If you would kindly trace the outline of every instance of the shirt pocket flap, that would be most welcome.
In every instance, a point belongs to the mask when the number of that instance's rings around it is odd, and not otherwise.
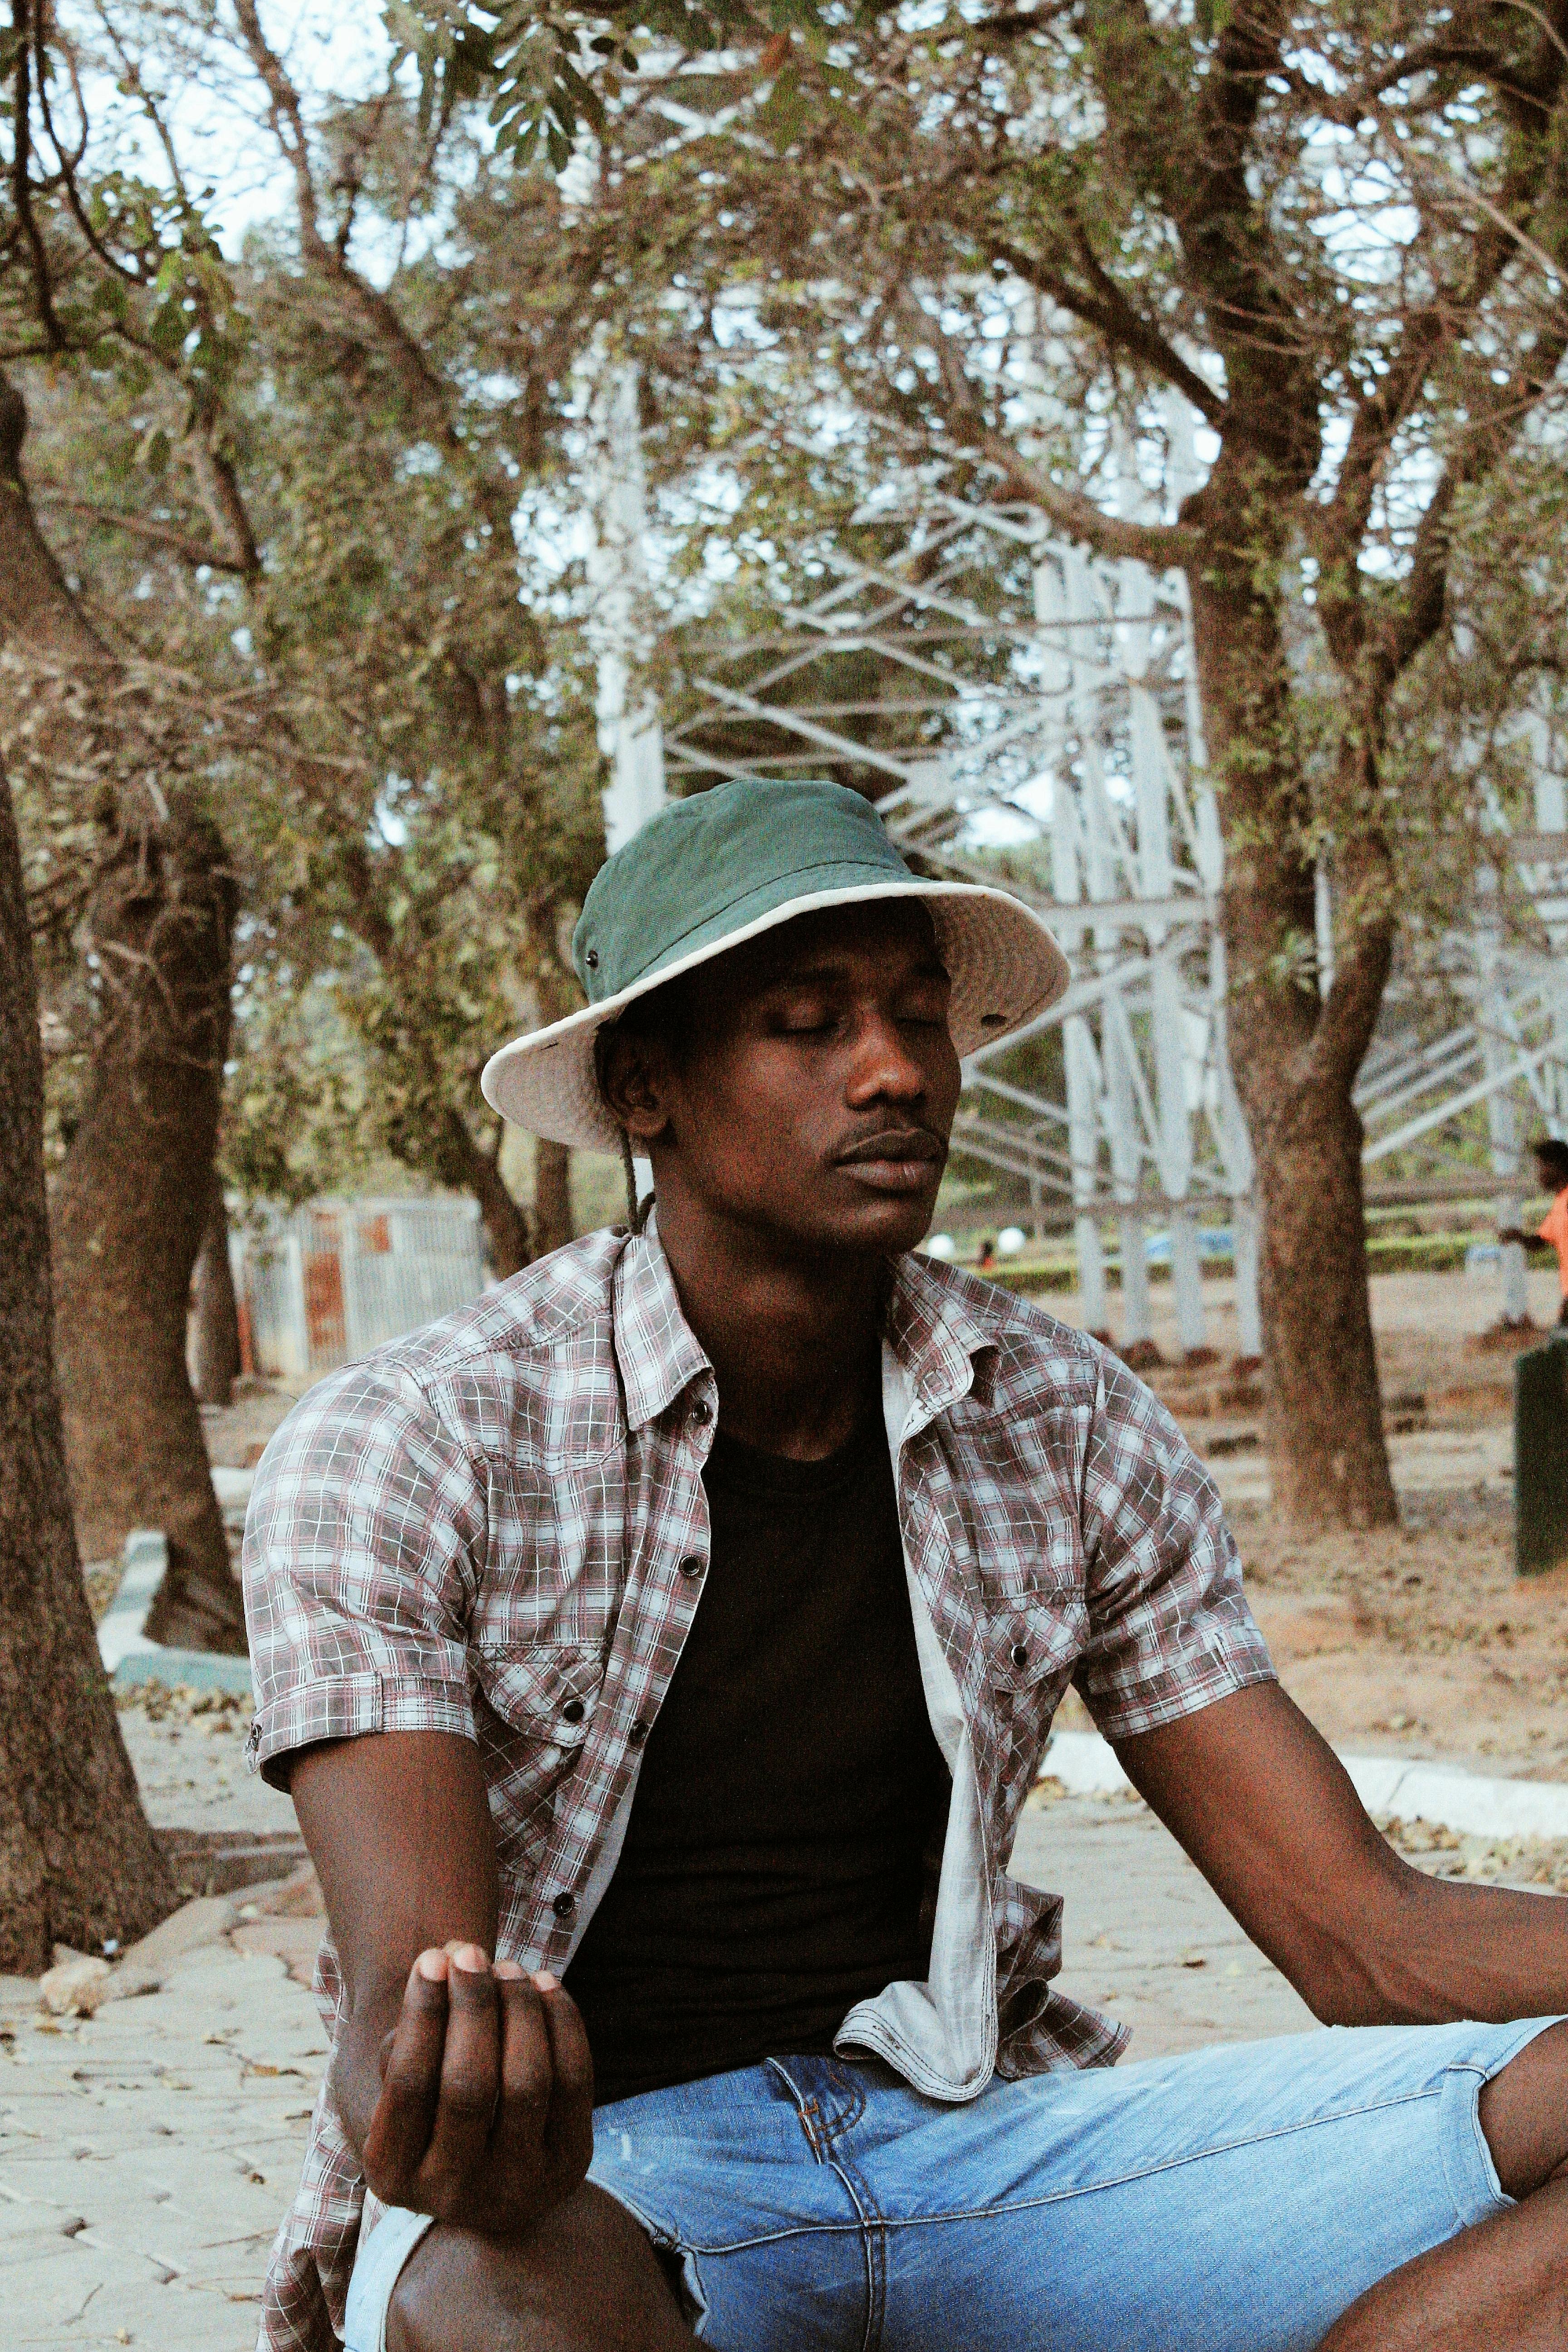
[[[990,1677],[993,1686],[1004,1692],[1023,1693],[1049,1674],[1069,1674],[1081,1653],[1087,1628],[1087,1610],[1081,1589],[1073,1585],[1015,1599],[994,1613],[989,1626]]]
[[[531,1643],[518,1647],[478,1648],[477,1674],[484,1698],[497,1716],[528,1738],[563,1749],[579,1746],[585,1738],[603,1684],[605,1665],[604,1656],[597,1645]]]

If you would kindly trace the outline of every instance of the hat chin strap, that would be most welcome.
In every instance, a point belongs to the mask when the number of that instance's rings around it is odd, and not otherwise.
[[[647,1217],[655,1203],[655,1194],[651,1192],[638,1204],[634,1155],[629,1133],[623,1126],[618,1129],[626,1195],[629,1230],[633,1235],[639,1235],[645,1228]]]

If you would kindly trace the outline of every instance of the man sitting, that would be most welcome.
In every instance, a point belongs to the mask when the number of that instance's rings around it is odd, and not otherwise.
[[[835,786],[737,782],[670,807],[605,865],[574,940],[588,1008],[501,1051],[484,1074],[489,1101],[541,1135],[652,1159],[658,1216],[558,1251],[464,1311],[323,1381],[275,1437],[258,1475],[245,1550],[262,1770],[292,1791],[331,1914],[319,1979],[334,2046],[300,2186],[266,2285],[263,2345],[395,2352],[668,2352],[697,2338],[731,2352],[1244,2352],[1561,2347],[1568,2334],[1568,1911],[1551,1897],[1435,1882],[1398,1861],[1367,1820],[1335,1758],[1274,1682],[1213,1486],[1164,1411],[1113,1356],[1025,1300],[921,1257],[958,1100],[961,1055],[1038,1015],[1066,984],[1060,953],[1010,896],[912,877],[864,801]],[[1058,1992],[1061,1905],[1005,1874],[1016,1825],[1067,1684],[1075,1682],[1131,1777],[1249,1933],[1334,2032],[1112,2069],[1125,2034]]]

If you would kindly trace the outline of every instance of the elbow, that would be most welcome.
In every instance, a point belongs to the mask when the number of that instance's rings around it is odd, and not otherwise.
[[[1287,1969],[1296,1989],[1321,2024],[1334,2026],[1384,2025],[1431,2021],[1435,2014],[1429,1969],[1422,1963],[1427,1942],[1418,1913],[1427,1887],[1418,1874],[1401,1864],[1398,1880],[1386,1890],[1394,1900],[1359,1905],[1349,1920],[1342,1916],[1331,1925],[1320,1922],[1297,1948],[1297,1966]]]
[[[1324,2026],[1354,2026],[1411,2021],[1394,2015],[1375,1977],[1370,1971],[1341,1972],[1321,1981],[1297,1987],[1317,2021]]]
[[[1308,1965],[1292,1973],[1295,1988],[1319,2023],[1327,2026],[1352,2026],[1394,2021],[1390,2011],[1388,1988],[1374,1954],[1350,1948],[1315,1952]]]

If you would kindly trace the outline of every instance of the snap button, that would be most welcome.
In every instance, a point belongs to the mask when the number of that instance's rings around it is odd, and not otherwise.
[[[592,970],[597,970],[600,961],[599,954],[596,949],[590,948],[586,950],[584,961],[588,968]]]
[[[581,1722],[584,1717],[585,1708],[584,1701],[580,1698],[573,1697],[563,1705],[562,1711],[563,1720],[574,1725]]]
[[[1012,1663],[1018,1667],[1022,1667],[1028,1662],[1029,1654],[1027,1644],[1022,1642],[1013,1643],[1010,1653]]]
[[[699,1397],[693,1402],[690,1412],[690,1417],[694,1424],[700,1427],[707,1425],[711,1418],[711,1409],[705,1399]]]
[[[647,1738],[649,1727],[647,1723],[639,1718],[633,1723],[628,1733],[628,1744],[634,1747],[639,1747]]]
[[[679,1571],[682,1576],[689,1580],[695,1580],[702,1575],[704,1563],[700,1557],[692,1555],[682,1559],[679,1564]]]
[[[569,1891],[563,1890],[553,1896],[552,1907],[557,1917],[564,1920],[572,1915],[575,1908],[575,1896]]]

